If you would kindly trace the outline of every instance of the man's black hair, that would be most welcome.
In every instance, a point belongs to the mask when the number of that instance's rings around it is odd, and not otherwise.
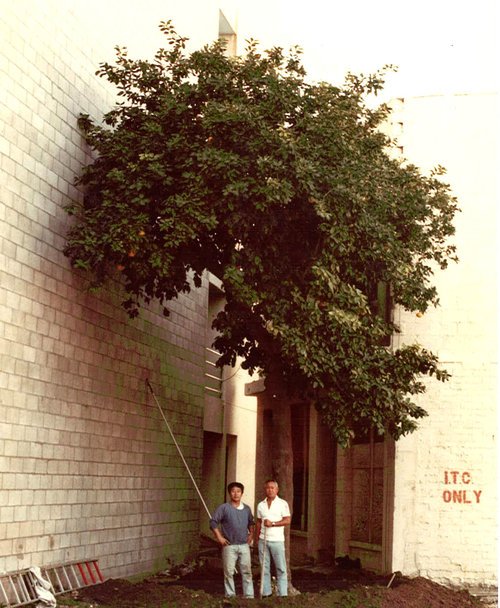
[[[241,488],[242,494],[244,491],[244,485],[239,482],[230,482],[232,483],[228,484],[227,489],[228,493],[230,492],[233,487],[238,487],[240,490]]]

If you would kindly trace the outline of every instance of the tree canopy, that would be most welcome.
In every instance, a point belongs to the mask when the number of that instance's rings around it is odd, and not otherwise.
[[[371,426],[397,437],[413,430],[425,411],[414,402],[414,395],[425,390],[422,376],[433,375],[444,381],[449,375],[439,368],[436,356],[417,344],[389,349],[385,340],[398,329],[381,311],[379,293],[388,285],[393,303],[415,312],[439,303],[432,273],[456,257],[450,241],[457,204],[439,169],[430,176],[390,152],[394,144],[380,129],[391,113],[387,106],[371,107],[365,100],[384,86],[384,71],[368,76],[348,75],[342,86],[308,83],[298,49],[260,51],[256,42],[250,41],[243,57],[228,57],[220,41],[191,53],[170,22],[160,24],[168,42],[150,61],[129,59],[127,49],[118,47],[115,64],[102,63],[97,73],[116,85],[120,99],[99,124],[84,114],[78,123],[96,156],[77,179],[85,191],[84,200],[67,208],[75,217],[64,251],[74,266],[88,272],[94,285],[101,285],[118,275],[123,284],[123,304],[131,316],[154,298],[167,307],[169,300],[199,284],[205,269],[221,278],[227,303],[215,322],[219,335],[214,346],[221,352],[220,364],[234,364],[242,356],[243,367],[275,379],[291,392],[300,393],[312,401],[343,445],[361,428]]]

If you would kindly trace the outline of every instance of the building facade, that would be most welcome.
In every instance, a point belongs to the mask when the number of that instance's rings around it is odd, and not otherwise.
[[[247,499],[253,504],[253,465],[249,459],[255,434],[255,399],[233,389],[243,372],[222,378],[207,369],[211,315],[220,298],[214,280],[205,276],[202,287],[170,303],[170,317],[164,318],[159,307],[144,309],[138,319],[130,320],[121,308],[117,284],[96,294],[87,293],[85,279],[72,270],[62,252],[70,220],[63,207],[82,194],[74,187],[74,178],[92,157],[76,125],[79,113],[87,113],[97,120],[115,103],[115,91],[95,74],[100,62],[113,60],[115,45],[127,45],[135,57],[151,56],[163,44],[158,22],[172,18],[180,33],[191,35],[193,48],[216,39],[220,33],[232,40],[230,6],[222,19],[218,3],[196,3],[198,19],[192,20],[193,3],[148,2],[147,10],[134,4],[21,0],[17,3],[0,2],[2,42],[0,73],[2,81],[1,121],[0,282],[0,572],[98,558],[105,577],[123,576],[159,569],[171,562],[180,562],[199,547],[200,521],[200,502],[145,381],[150,382],[192,472],[205,493],[210,510],[224,500],[226,478],[237,475],[247,480]]]
[[[292,555],[297,559],[330,555],[359,558],[363,567],[388,574],[398,571],[410,576],[423,576],[444,584],[468,588],[476,592],[494,590],[497,584],[497,402],[498,398],[497,287],[498,270],[497,239],[498,95],[492,94],[423,97],[394,101],[390,132],[397,140],[401,155],[427,172],[439,164],[448,169],[445,178],[459,202],[455,238],[459,260],[434,276],[441,304],[422,315],[396,309],[393,315],[402,332],[393,337],[391,348],[416,342],[435,353],[452,376],[447,383],[427,379],[427,391],[418,401],[430,415],[420,421],[418,431],[396,442],[372,436],[346,450],[332,450],[324,428],[314,412],[309,412],[304,404],[290,404],[297,409],[294,436],[294,461],[300,457],[302,470],[295,477],[294,508],[305,516],[292,522]],[[259,412],[259,434],[265,436],[271,413],[263,398]],[[325,514],[325,501],[330,505]]]
[[[246,484],[245,501],[253,507],[267,474],[272,425],[271,410],[261,398],[262,382],[252,383],[240,369],[220,370],[214,364],[211,321],[224,302],[219,280],[207,273],[201,288],[170,303],[171,316],[167,319],[153,306],[131,321],[119,305],[118,285],[91,295],[62,253],[69,221],[63,206],[80,196],[73,179],[92,158],[77,128],[77,116],[84,111],[97,120],[115,103],[114,91],[94,74],[100,62],[113,60],[113,45],[128,45],[131,56],[146,57],[163,44],[158,21],[172,18],[193,49],[222,35],[235,50],[236,9],[210,2],[167,3],[149,0],[148,10],[115,0],[105,3],[20,0],[0,3],[3,46],[1,54],[0,229],[0,573],[29,567],[98,558],[105,576],[125,576],[158,569],[183,559],[198,548],[200,532],[208,534],[207,518],[145,381],[151,384],[210,509],[225,500],[225,483],[236,478]],[[417,432],[395,443],[373,439],[340,451],[308,403],[293,403],[294,497],[286,497],[293,507],[292,554],[298,560],[308,556],[320,560],[347,554],[374,570],[426,576],[439,582],[473,588],[496,586],[496,511],[497,349],[496,238],[497,98],[493,94],[400,100],[395,105],[392,128],[405,157],[426,169],[441,163],[460,204],[456,240],[460,262],[435,275],[442,306],[419,317],[395,310],[402,332],[392,344],[418,341],[435,352],[453,377],[446,385],[431,381],[421,403],[429,413]]]
[[[496,585],[497,568],[497,497],[498,309],[498,255],[497,251],[498,207],[498,94],[477,94],[428,97],[404,100],[396,109],[395,122],[402,123],[402,132],[398,137],[405,156],[425,170],[441,163],[447,170],[446,178],[457,197],[461,211],[455,219],[458,263],[435,275],[441,304],[421,317],[400,312],[401,342],[421,342],[437,354],[452,377],[448,383],[430,382],[422,403],[429,413],[416,434],[397,443],[395,447],[393,568],[423,575],[440,581],[471,586]]]

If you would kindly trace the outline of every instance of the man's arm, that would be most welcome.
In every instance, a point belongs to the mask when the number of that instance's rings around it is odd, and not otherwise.
[[[254,534],[255,526],[253,523],[249,525],[248,530],[247,543],[249,546],[253,546],[254,540]]]
[[[289,506],[286,501],[282,500],[280,503],[281,507],[281,513],[282,519],[274,522],[270,521],[272,520],[266,519],[264,521],[264,525],[267,527],[286,526],[291,524],[291,515]]]
[[[221,546],[225,546],[230,544],[229,540],[226,539],[222,534],[218,527],[212,529],[217,541]]]
[[[279,522],[275,522],[275,526],[286,526],[291,525],[291,514],[290,510],[289,505],[286,501],[282,501],[282,518]]]
[[[283,516],[281,520],[274,522],[268,519],[264,519],[264,526],[266,527],[270,527],[283,526],[290,525],[291,521],[291,516]]]
[[[218,543],[222,546],[229,545],[230,543],[222,534],[219,528],[220,523],[223,517],[223,513],[222,510],[223,506],[217,508],[212,517],[210,521],[210,526]]]

